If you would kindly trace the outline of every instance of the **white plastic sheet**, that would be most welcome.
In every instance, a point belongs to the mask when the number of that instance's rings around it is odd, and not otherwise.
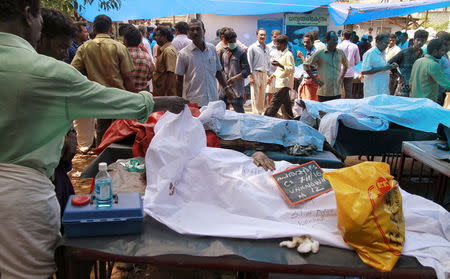
[[[146,155],[147,177],[148,183],[144,200],[144,208],[145,212],[179,233],[186,234],[258,239],[263,238],[288,237],[308,234],[323,244],[350,249],[344,242],[337,229],[336,205],[334,192],[330,192],[294,207],[288,206],[271,178],[271,172],[266,172],[252,163],[252,159],[236,151],[217,148],[206,148],[204,132],[200,120],[193,118],[187,109],[181,115],[167,113],[161,118],[155,128],[155,136],[150,145]],[[417,257],[422,264],[434,267],[437,271],[440,279],[446,278],[450,273],[450,213],[435,203],[402,191],[406,229],[406,241],[403,254]],[[276,172],[281,171],[291,166],[287,161],[276,162]]]
[[[390,122],[409,128],[425,132],[436,132],[439,124],[450,126],[450,110],[444,108],[431,100],[424,98],[413,98],[384,95],[379,95],[361,99],[342,99],[325,102],[319,102],[308,100],[304,100],[308,112],[315,118],[319,118],[319,111],[323,111],[328,113],[322,119],[318,130],[323,134],[329,143],[333,146],[338,132],[338,120],[341,120],[345,126],[355,129],[361,130],[378,131],[387,130]]]

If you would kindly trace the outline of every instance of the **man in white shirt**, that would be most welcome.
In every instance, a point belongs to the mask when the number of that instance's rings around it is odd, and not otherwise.
[[[292,52],[287,49],[288,41],[288,37],[285,35],[276,36],[275,43],[280,54],[277,61],[272,61],[272,65],[276,67],[276,70],[270,79],[275,79],[275,87],[277,92],[274,95],[264,115],[275,117],[279,109],[281,108],[283,117],[287,119],[293,119],[292,107],[289,95],[290,87],[294,78],[295,62]]]
[[[265,44],[266,36],[266,30],[261,28],[257,30],[256,37],[257,41],[249,47],[247,56],[250,68],[250,73],[249,77],[250,83],[251,95],[252,111],[253,113],[262,114],[264,111],[265,104],[264,103],[266,87],[268,78],[268,74],[270,70],[270,51],[269,46]]]
[[[227,96],[232,95],[231,86],[227,86],[221,71],[222,67],[214,46],[204,41],[205,28],[202,21],[193,18],[188,25],[188,30],[189,36],[192,40],[192,43],[181,50],[178,56],[175,71],[177,78],[177,94],[192,102],[198,103],[200,107],[208,105],[209,102],[219,100],[219,96],[217,88],[217,80],[223,88]]]
[[[279,52],[274,42],[277,36],[281,35],[281,31],[279,30],[272,30],[271,35],[271,41],[267,46],[269,49],[270,62],[277,61],[279,54]],[[266,104],[269,104],[271,100],[272,95],[276,92],[275,85],[275,79],[272,79],[268,84],[266,88],[266,93],[268,93]],[[269,76],[273,74],[275,71],[277,67],[271,65],[268,74]]]
[[[361,72],[364,76],[364,97],[367,97],[384,94],[389,94],[389,73],[388,71],[399,66],[395,63],[388,65],[385,59],[383,52],[387,47],[389,43],[389,38],[387,34],[379,34],[376,38],[376,47],[372,48],[365,53],[363,57],[363,62]]]
[[[188,30],[188,26],[187,22],[179,22],[175,24],[175,33],[176,35],[172,42],[173,47],[179,52],[182,49],[193,42],[189,39],[187,35]]]
[[[352,91],[354,75],[354,71],[353,67],[360,62],[360,57],[359,50],[358,46],[350,41],[351,31],[349,30],[344,30],[341,35],[342,35],[342,42],[336,47],[342,50],[345,54],[348,62],[348,67],[344,77],[343,83],[344,87],[345,94],[345,98],[352,98]]]
[[[317,51],[319,51],[323,49],[326,49],[326,45],[321,41],[320,40],[319,32],[316,30],[315,30],[311,32],[313,34],[314,40],[314,47],[315,47]]]
[[[390,34],[389,37],[389,44],[384,53],[386,61],[388,61],[396,55],[401,51],[400,47],[396,45],[396,35],[394,34]],[[390,95],[394,95],[395,92],[398,84],[398,75],[391,72],[390,75],[389,83]]]

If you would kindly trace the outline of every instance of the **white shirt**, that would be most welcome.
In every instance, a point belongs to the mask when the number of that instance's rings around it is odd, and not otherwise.
[[[177,60],[175,74],[178,75],[184,76],[183,83],[183,97],[192,102],[197,102],[201,106],[208,105],[209,102],[219,100],[219,96],[217,88],[216,72],[222,70],[222,67],[215,48],[212,44],[205,42],[206,48],[203,52],[193,43],[187,46],[180,51]]]
[[[396,45],[392,46],[394,47],[390,47],[388,46],[384,52],[386,61],[388,61],[401,51],[400,47]]]
[[[250,68],[250,72],[259,71],[266,72],[266,73],[270,71],[270,49],[267,44],[263,46],[257,41],[248,48],[248,50],[247,55]]]
[[[324,49],[326,49],[326,45],[322,42],[319,40],[315,40],[314,43],[314,45],[317,51]]]
[[[270,62],[277,61],[279,57],[280,53],[275,45],[273,41],[271,43],[267,44],[268,49],[269,47]],[[270,65],[270,68],[269,75],[273,74],[275,72],[277,68],[276,66]]]
[[[364,97],[367,97],[384,94],[389,94],[389,70],[384,70],[386,71],[381,71],[374,74],[364,75]],[[387,65],[385,58],[382,52],[376,47],[372,47],[371,49],[366,52],[363,56],[363,61],[361,71],[369,71],[375,68],[379,67],[383,67]]]
[[[149,41],[148,40],[148,39],[143,37],[142,39],[142,43],[144,46],[148,51],[148,53],[150,53],[151,55],[152,51]]]
[[[188,45],[192,43],[192,39],[191,41],[185,34],[181,34],[176,36],[175,37],[172,42],[171,42],[173,46],[178,52]]]

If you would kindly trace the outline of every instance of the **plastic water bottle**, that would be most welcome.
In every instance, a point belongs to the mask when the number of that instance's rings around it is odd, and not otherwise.
[[[107,170],[107,164],[103,162],[99,164],[99,171],[95,178],[95,195],[98,208],[99,207],[108,207],[112,205],[113,196],[112,191],[112,179],[108,173]]]

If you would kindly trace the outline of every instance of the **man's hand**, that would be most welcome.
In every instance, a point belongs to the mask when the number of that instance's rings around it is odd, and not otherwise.
[[[185,105],[189,103],[189,101],[184,99],[180,97],[170,96],[166,96],[168,97],[154,97],[154,111],[160,111],[167,110],[173,113],[177,114],[183,111],[185,106]]]
[[[396,69],[398,66],[399,65],[395,62],[394,62],[390,64],[389,67],[390,70]]]
[[[274,77],[272,74],[268,79],[267,81],[267,85],[270,85],[271,84]]]
[[[303,60],[304,59],[304,55],[301,51],[297,51],[297,57],[302,59]]]
[[[252,85],[256,84],[255,83],[254,79],[252,75],[247,76],[249,77],[249,83]]]
[[[281,62],[279,62],[275,60],[275,62],[274,60],[271,64],[274,66],[280,67],[283,66],[279,63]]]
[[[266,171],[271,170],[269,171],[274,171],[275,169],[275,165],[273,160],[269,158],[262,152],[256,152],[252,155],[253,161],[253,162],[256,166],[261,167]]]
[[[237,79],[237,77],[235,76],[233,77],[232,77],[227,80],[227,84],[230,85],[234,83]]]
[[[324,85],[323,81],[322,81],[318,78],[314,78],[314,80],[319,86],[323,86]]]

